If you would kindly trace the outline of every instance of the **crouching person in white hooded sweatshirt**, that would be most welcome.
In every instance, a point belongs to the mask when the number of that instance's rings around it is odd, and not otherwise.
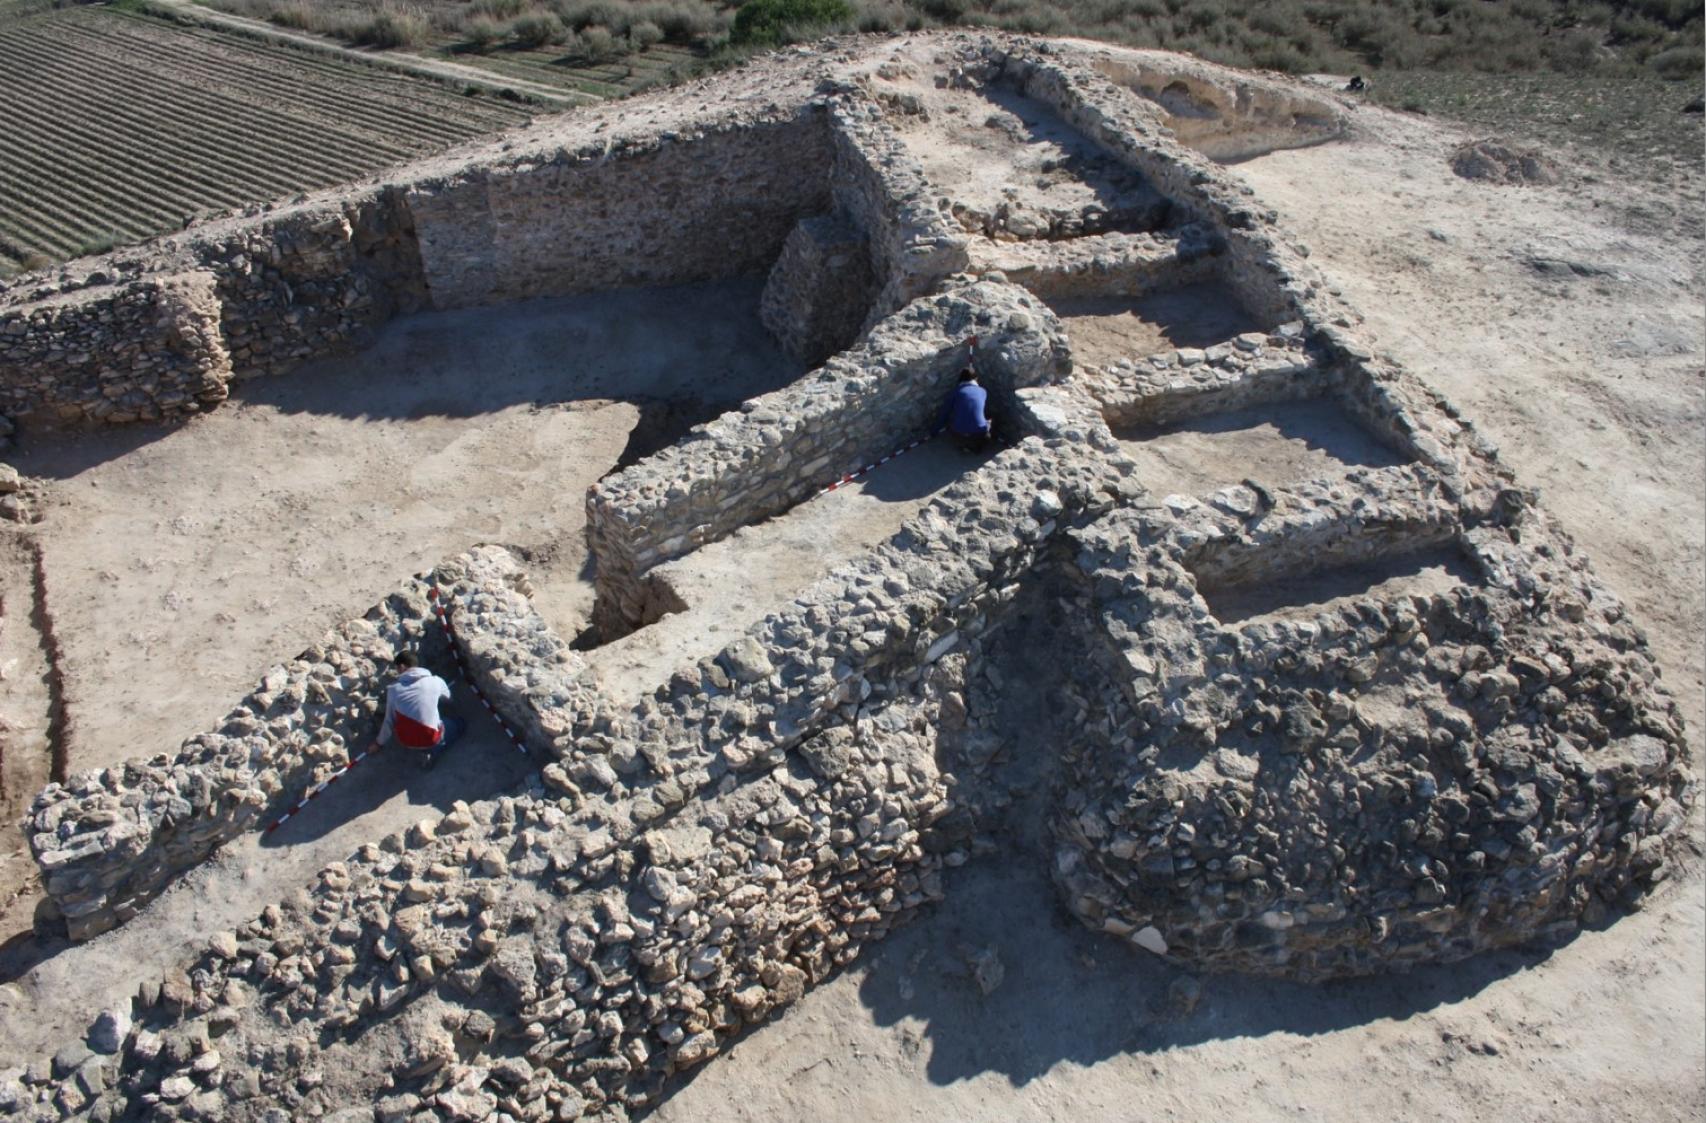
[[[415,754],[420,768],[430,769],[442,753],[465,731],[466,723],[459,716],[439,714],[439,705],[452,699],[450,689],[444,680],[421,667],[412,652],[404,651],[394,656],[393,667],[399,676],[387,689],[383,723],[373,744],[375,751],[393,737],[399,745]]]

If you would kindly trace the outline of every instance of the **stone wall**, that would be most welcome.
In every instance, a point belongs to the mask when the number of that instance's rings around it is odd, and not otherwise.
[[[1326,295],[1324,284],[1298,251],[1276,235],[1275,214],[1251,202],[1252,191],[1205,156],[1177,142],[1163,122],[1158,107],[1047,44],[1006,47],[993,43],[984,49],[989,80],[1004,82],[1051,107],[1107,154],[1139,172],[1178,208],[1179,220],[1206,223],[1224,249],[1219,279],[1238,294],[1240,301],[1259,321],[1274,324],[1301,319],[1312,329],[1340,315],[1343,309]]]
[[[1188,966],[1311,980],[1448,961],[1491,948],[1568,935],[1650,887],[1693,794],[1680,720],[1637,636],[1556,530],[1531,511],[1506,507],[1458,537],[1482,578],[1444,593],[1361,599],[1306,620],[1251,623],[1225,630],[1196,605],[1191,574],[1224,545],[1203,545],[1199,526],[1127,511],[1080,534],[1076,567],[1097,605],[1091,622],[1102,637],[1077,684],[1091,705],[1067,747],[1068,781],[1056,816],[1057,876],[1069,905],[1086,923]],[[1370,479],[1343,507],[1334,544],[1294,496],[1278,496],[1278,509],[1296,513],[1264,548],[1270,574],[1413,547],[1435,534],[1431,517],[1402,517],[1415,503]]]
[[[1100,234],[1058,241],[981,242],[974,248],[970,269],[987,275],[993,272],[1049,301],[1082,297],[1139,296],[1216,277],[1220,271],[1216,258],[1223,249],[1210,230],[1198,224],[1187,224],[1162,232]]]
[[[316,783],[343,768],[375,735],[383,703],[384,675],[396,650],[415,649],[425,662],[449,674],[448,651],[425,594],[432,583],[462,581],[465,565],[449,562],[431,575],[413,581],[360,618],[348,622],[291,661],[268,670],[258,688],[235,707],[215,730],[189,738],[177,752],[77,774],[40,792],[31,805],[24,830],[43,875],[45,890],[64,916],[72,939],[86,939],[126,921],[181,874],[197,866],[233,836],[266,825]],[[509,574],[487,564],[481,578],[499,585]]]
[[[794,100],[755,111],[748,106],[699,119],[689,131],[655,128],[614,139],[593,136],[478,151],[475,157],[421,165],[401,184],[370,187],[211,224],[187,235],[77,265],[81,275],[0,302],[0,411],[12,416],[68,422],[179,419],[224,399],[230,380],[285,371],[363,345],[384,321],[410,311],[628,286],[663,285],[761,272],[770,267],[797,221],[830,209],[832,161],[855,159],[857,140],[830,143],[828,102],[792,92]],[[884,219],[896,255],[904,248],[911,227]],[[888,197],[880,196],[862,221],[873,221]]]
[[[760,319],[790,357],[813,367],[852,343],[863,325],[874,296],[874,284],[867,238],[848,222],[835,215],[822,215],[802,220],[789,235],[772,269],[761,298]]]
[[[1334,389],[1335,381],[1306,343],[1300,324],[1282,325],[1271,333],[1250,332],[1207,348],[1179,348],[1138,359],[1121,359],[1076,381],[1098,404],[1110,427],[1160,426],[1255,405],[1314,397]]]
[[[154,420],[193,413],[225,399],[232,365],[219,330],[219,305],[212,273],[193,272],[150,278],[127,285],[95,287],[60,297],[0,322],[0,412],[14,416],[41,413],[61,422]]]
[[[342,353],[365,344],[374,329],[394,316],[423,308],[427,303],[412,216],[399,188],[375,188],[337,202],[299,207],[199,239],[191,248],[198,261],[217,276],[221,328],[235,378],[283,373],[306,362]]]
[[[357,345],[379,322],[421,305],[422,295],[408,217],[395,191],[373,190],[332,205],[304,206],[250,223],[226,225],[192,240],[174,254],[182,272],[152,272],[91,285],[0,311],[0,408],[15,416],[51,421],[116,423],[180,419],[225,400],[231,380],[278,372]]]
[[[474,165],[445,178],[422,178],[408,186],[407,201],[414,220],[427,287],[434,307],[447,308],[623,287],[658,286],[762,272],[770,267],[797,221],[829,209],[831,151],[823,109],[806,105],[763,115],[713,118],[686,134],[672,131],[627,137],[608,146],[595,141],[500,165]]]
[[[924,836],[950,807],[931,737],[956,672],[937,671],[993,627],[1053,541],[1133,496],[1119,469],[1064,442],[1027,441],[951,488],[877,551],[846,566],[628,712],[578,686],[581,668],[525,605],[525,580],[502,551],[485,548],[439,569],[478,676],[506,715],[556,733],[553,762],[525,792],[453,810],[324,869],[313,891],[223,934],[139,996],[139,1021],[112,1059],[95,1058],[42,1093],[57,1111],[96,1107],[103,1119],[136,1102],[189,1103],[196,1111],[241,1122],[333,1108],[305,1077],[357,1046],[391,1058],[366,1076],[379,1118],[482,1117],[498,1109],[529,1119],[653,1103],[669,1076],[713,1057],[734,1033],[771,1016],[941,892],[940,863]],[[212,1060],[194,1043],[210,1032],[220,1039]]]
[[[922,169],[884,121],[880,106],[851,86],[833,108],[834,165],[830,176],[836,209],[869,235],[873,270],[881,286],[865,322],[870,325],[931,290],[942,279],[968,267],[968,239],[962,230],[938,209]]]
[[[787,510],[835,480],[928,431],[967,359],[966,339],[977,334],[979,367],[996,386],[1025,386],[1063,373],[1066,347],[1057,318],[1027,293],[1009,286],[981,282],[914,302],[876,327],[857,346],[790,387],[757,398],[697,429],[679,444],[599,482],[587,496],[587,538],[598,569],[594,625],[609,639],[655,619],[653,599],[642,577],[650,568],[720,539],[740,527]]]

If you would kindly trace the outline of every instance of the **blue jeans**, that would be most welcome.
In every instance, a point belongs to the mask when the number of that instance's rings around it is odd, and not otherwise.
[[[453,716],[448,716],[444,718],[443,729],[443,735],[438,745],[434,746],[432,750],[435,754],[446,750],[466,731],[467,724],[464,719]]]

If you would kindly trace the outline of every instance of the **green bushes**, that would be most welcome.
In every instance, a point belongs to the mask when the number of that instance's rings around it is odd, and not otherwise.
[[[600,63],[608,61],[623,53],[618,47],[615,35],[609,28],[597,24],[586,28],[578,34],[576,48],[572,53],[590,63]]]
[[[796,39],[812,31],[852,21],[853,11],[846,0],[747,0],[736,13],[731,30],[731,42],[738,46],[776,46]]]
[[[506,26],[491,18],[485,17],[477,17],[468,21],[463,32],[464,38],[459,48],[472,53],[483,54],[488,52],[499,42],[507,37],[508,31]]]
[[[430,32],[427,22],[417,14],[403,9],[383,9],[367,19],[354,22],[343,36],[355,45],[386,49],[416,46],[425,42]]]
[[[1192,52],[1217,62],[1290,71],[1357,72],[1378,69],[1662,75],[1675,80],[1699,77],[1703,23],[1699,0],[1268,0],[1258,5],[1225,0],[373,0],[371,0],[201,0],[246,15],[371,46],[413,46],[449,40],[460,50],[481,53],[504,47],[527,50],[562,43],[565,53],[611,57],[665,43],[711,50],[716,62],[729,62],[744,52],[839,28],[881,32],[949,25],[982,26],[1036,34],[1068,34]]]
[[[535,49],[550,44],[566,42],[570,31],[558,16],[549,12],[535,12],[517,19],[510,27],[511,40],[519,49]]]
[[[1706,58],[1700,46],[1679,46],[1654,54],[1649,61],[1649,67],[1661,78],[1676,81],[1691,79],[1698,80],[1706,66]]]

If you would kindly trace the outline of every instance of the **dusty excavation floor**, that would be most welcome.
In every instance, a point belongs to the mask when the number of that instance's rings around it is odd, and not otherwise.
[[[1176,348],[1205,348],[1265,327],[1243,310],[1232,291],[1213,283],[1198,283],[1153,293],[1142,297],[1102,296],[1056,300],[1050,306],[1067,326],[1077,364],[1092,368]]]
[[[1110,230],[1150,230],[1165,218],[1158,194],[1139,176],[1100,153],[1050,107],[1006,88],[993,86],[975,90],[934,84],[933,69],[921,57],[880,66],[872,77],[872,89],[900,111],[890,117],[908,152],[921,164],[929,181],[950,200],[952,212],[967,231],[1007,241],[1067,237]]]
[[[1250,407],[1163,427],[1135,427],[1114,432],[1123,449],[1138,464],[1138,477],[1146,488],[1161,495],[1203,495],[1250,478],[1270,489],[1307,480],[1341,478],[1354,469],[1393,466],[1403,461],[1373,438],[1330,399]]]
[[[56,506],[39,528],[52,616],[62,645],[67,718],[63,754],[69,772],[175,750],[184,737],[213,726],[264,671],[444,557],[482,541],[528,548],[541,611],[564,636],[580,631],[593,596],[585,575],[584,492],[599,477],[753,395],[785,385],[800,374],[758,323],[756,281],[548,300],[461,312],[424,314],[391,323],[364,353],[239,387],[228,405],[178,429],[139,428],[27,442],[14,459],[22,472],[54,479]],[[35,874],[15,822],[48,775],[8,762],[0,902],[7,902]],[[23,627],[31,612],[27,559],[8,559],[0,657],[26,669],[40,643]],[[371,838],[414,820],[405,802],[376,805],[361,837]],[[35,894],[26,892],[0,919],[0,941],[28,932]],[[29,760],[27,743],[7,753]]]

